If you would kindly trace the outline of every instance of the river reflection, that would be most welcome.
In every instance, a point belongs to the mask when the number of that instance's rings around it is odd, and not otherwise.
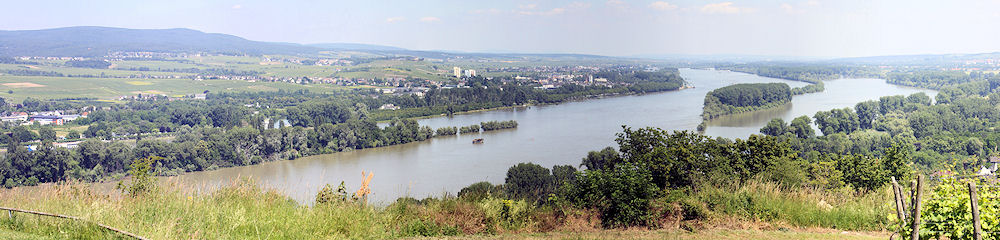
[[[651,126],[671,130],[694,130],[701,121],[700,114],[705,94],[712,89],[737,83],[784,82],[794,87],[807,84],[726,71],[681,69],[682,76],[697,88],[645,95],[613,97],[542,106],[524,107],[418,120],[420,124],[433,127],[470,125],[492,120],[518,120],[518,129],[436,138],[425,141],[373,149],[314,156],[288,161],[271,162],[259,165],[221,169],[213,171],[189,173],[169,179],[204,192],[225,185],[240,177],[251,177],[265,187],[276,189],[303,203],[311,203],[317,191],[326,183],[337,185],[344,180],[349,189],[358,189],[362,171],[373,171],[375,175],[371,187],[375,202],[388,203],[402,196],[421,198],[441,195],[446,192],[455,193],[463,187],[479,181],[502,183],[508,168],[520,162],[534,162],[546,167],[566,164],[576,166],[587,152],[614,145],[615,134],[621,131],[622,124],[637,127]],[[790,104],[774,109],[726,117],[710,121],[706,133],[713,136],[744,137],[757,132],[770,118],[779,117],[789,120],[800,115],[812,115],[815,111],[850,106],[860,101],[886,95],[907,94],[923,90],[893,86],[877,79],[846,79],[827,82],[825,92],[794,97]],[[485,138],[485,144],[470,144],[474,138]]]

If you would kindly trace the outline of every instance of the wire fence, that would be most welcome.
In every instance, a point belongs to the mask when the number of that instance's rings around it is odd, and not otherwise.
[[[14,219],[14,212],[18,212],[23,213],[56,218],[67,219],[94,224],[98,226],[107,230],[121,234],[134,239],[145,240],[147,239],[131,233],[126,231],[95,222],[89,221],[78,217],[49,213],[35,211],[4,207],[0,207],[0,210],[6,210],[9,218]]]

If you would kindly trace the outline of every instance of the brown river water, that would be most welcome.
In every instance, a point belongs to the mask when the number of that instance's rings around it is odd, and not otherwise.
[[[237,178],[251,178],[264,187],[278,190],[302,203],[310,204],[319,190],[326,184],[338,185],[343,180],[349,189],[357,189],[362,181],[361,171],[374,171],[371,200],[384,205],[404,196],[420,198],[458,192],[461,188],[480,181],[502,183],[508,168],[520,162],[532,162],[547,167],[555,165],[578,165],[587,152],[614,145],[615,134],[621,132],[621,126],[642,127],[648,126],[671,130],[694,130],[700,122],[704,96],[710,90],[737,83],[784,82],[793,87],[803,86],[807,83],[768,78],[749,74],[712,70],[680,69],[682,77],[696,88],[650,94],[601,98],[551,105],[523,107],[423,119],[418,123],[435,128],[445,126],[464,126],[492,120],[517,120],[519,128],[440,138],[400,145],[313,156],[293,160],[272,162],[256,165],[190,173],[162,179],[179,183],[193,191],[204,192],[231,184]],[[709,122],[705,134],[733,138],[744,138],[755,133],[772,118],[781,118],[788,122],[800,115],[812,115],[817,111],[854,106],[858,102],[890,95],[907,95],[922,91],[933,97],[936,91],[891,85],[880,79],[840,79],[825,82],[825,92],[795,96],[791,103],[777,108],[719,118]],[[484,144],[470,144],[475,138],[484,138]]]

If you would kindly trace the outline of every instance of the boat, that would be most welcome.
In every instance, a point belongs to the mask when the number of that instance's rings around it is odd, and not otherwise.
[[[473,140],[472,143],[475,144],[482,144],[484,143],[482,138],[478,138],[478,139]]]

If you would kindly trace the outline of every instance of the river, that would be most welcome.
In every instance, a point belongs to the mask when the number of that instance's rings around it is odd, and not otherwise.
[[[424,119],[418,123],[432,127],[469,125],[491,120],[517,120],[519,128],[475,134],[435,138],[425,141],[386,147],[306,157],[294,160],[184,174],[170,179],[205,192],[229,184],[239,177],[250,177],[265,187],[276,189],[303,203],[311,203],[316,193],[325,184],[336,185],[345,180],[348,189],[357,189],[362,179],[361,171],[375,172],[371,187],[373,200],[378,203],[388,203],[402,196],[420,198],[458,192],[461,188],[479,181],[502,183],[508,168],[520,162],[532,162],[547,167],[555,165],[578,165],[587,152],[614,145],[615,134],[621,132],[621,126],[642,127],[648,126],[671,130],[694,130],[701,121],[700,115],[705,94],[710,90],[736,83],[784,82],[794,87],[807,85],[803,83],[728,71],[681,69],[681,76],[696,88],[650,94],[583,100],[554,105],[524,107]],[[835,108],[852,107],[855,103],[888,95],[905,95],[923,91],[934,97],[935,91],[891,85],[880,79],[841,79],[826,82],[824,92],[795,96],[791,103],[778,108],[716,119],[709,122],[706,135],[743,138],[755,133],[772,118],[780,117],[789,122],[795,117]],[[485,138],[485,144],[470,144],[476,138]]]

